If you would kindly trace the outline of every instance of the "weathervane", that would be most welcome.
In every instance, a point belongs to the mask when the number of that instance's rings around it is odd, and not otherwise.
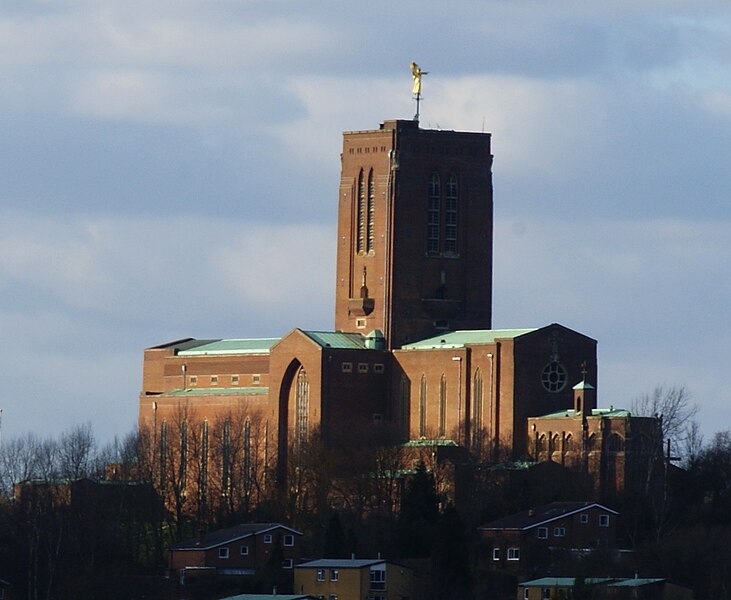
[[[420,114],[421,86],[421,77],[429,73],[424,71],[414,62],[410,64],[413,80],[412,94],[414,94],[416,102],[416,113],[413,119],[418,122]]]

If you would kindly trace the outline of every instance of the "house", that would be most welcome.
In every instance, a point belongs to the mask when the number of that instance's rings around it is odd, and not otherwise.
[[[574,596],[578,587],[590,590],[592,599],[601,600],[633,600],[637,599],[646,600],[692,600],[693,594],[690,589],[672,584],[661,578],[589,578],[581,580],[573,577],[545,577],[523,582],[518,585],[516,600],[546,600],[554,598],[563,598],[568,599]]]
[[[304,594],[280,594],[275,593],[271,594],[241,594],[218,599],[221,600],[318,600],[316,597]]]
[[[361,600],[365,598],[372,600],[403,600],[413,597],[413,571],[405,566],[381,559],[323,559],[306,562],[296,566],[294,572],[294,591],[330,600]]]
[[[254,576],[266,569],[292,569],[300,558],[299,540],[301,532],[278,523],[243,524],[199,535],[200,537],[169,547],[169,570],[171,575],[179,575],[182,584],[198,575]]]
[[[554,563],[562,559],[593,552],[601,549],[613,552],[617,546],[616,536],[618,512],[598,503],[576,502],[554,502],[541,507],[520,512],[488,523],[479,528],[482,544],[487,554],[486,558],[488,565],[520,575],[529,574],[539,569],[546,570]]]

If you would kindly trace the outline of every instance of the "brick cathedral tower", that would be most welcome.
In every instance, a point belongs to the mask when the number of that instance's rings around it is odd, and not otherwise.
[[[491,329],[493,213],[490,134],[420,129],[418,121],[393,120],[384,122],[378,130],[344,133],[338,215],[338,238],[335,328],[341,331],[367,333],[377,328],[383,332],[389,349],[448,330]]]

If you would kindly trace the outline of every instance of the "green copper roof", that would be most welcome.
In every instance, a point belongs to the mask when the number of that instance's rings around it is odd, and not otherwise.
[[[411,440],[406,442],[401,446],[406,447],[430,447],[434,446],[447,447],[455,447],[459,445],[453,440],[439,438],[441,439],[425,439]]]
[[[342,349],[366,349],[366,337],[358,333],[354,333],[315,331],[303,331],[304,334],[318,344],[323,347]]]
[[[281,338],[264,338],[260,339],[228,339],[212,340],[200,345],[187,349],[178,351],[178,356],[215,355],[230,355],[253,354],[268,354],[272,346],[278,342]]]
[[[631,417],[632,413],[625,409],[616,409],[612,407],[610,408],[600,408],[592,409],[590,416],[595,417],[601,416],[606,417]],[[567,409],[553,413],[547,414],[532,418],[561,418],[563,417],[574,418],[578,415],[574,409]]]
[[[447,348],[460,348],[467,345],[491,343],[498,339],[513,339],[537,330],[534,328],[529,329],[507,329],[485,330],[463,330],[450,332],[446,332],[440,335],[402,346],[403,350],[417,350]]]
[[[206,388],[192,387],[194,388],[180,389],[164,392],[161,396],[176,396],[185,397],[189,396],[234,395],[263,395],[268,394],[268,387],[212,387]]]

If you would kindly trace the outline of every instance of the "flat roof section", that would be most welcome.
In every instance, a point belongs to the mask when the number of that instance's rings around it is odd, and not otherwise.
[[[506,329],[484,330],[462,330],[450,332],[446,332],[440,335],[405,345],[400,348],[403,350],[419,350],[449,348],[461,348],[467,345],[492,343],[499,339],[513,339],[537,330],[537,328],[528,328],[526,329]]]
[[[279,342],[281,338],[260,338],[256,339],[228,339],[212,340],[192,348],[177,351],[177,356],[223,355],[267,354],[268,354],[272,346]]]

